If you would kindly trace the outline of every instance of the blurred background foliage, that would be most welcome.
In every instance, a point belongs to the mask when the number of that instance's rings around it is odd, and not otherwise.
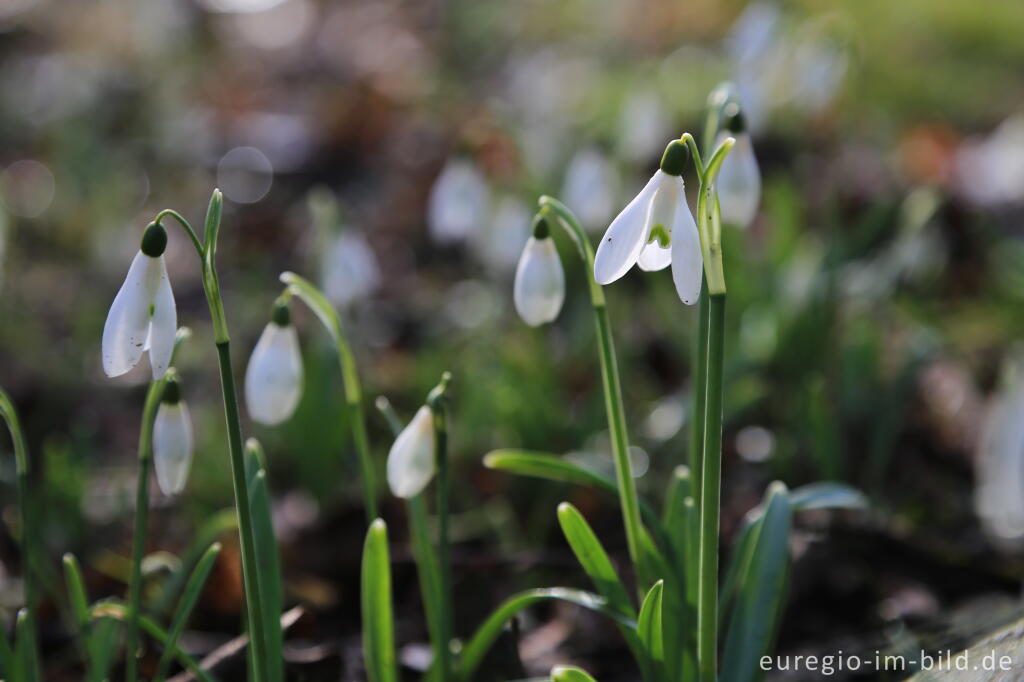
[[[846,480],[866,490],[876,507],[875,525],[912,544],[943,538],[935,553],[962,563],[984,555],[995,585],[1009,591],[1023,574],[1013,557],[1024,515],[1011,510],[1024,479],[975,493],[976,470],[989,455],[1017,463],[1024,454],[1021,436],[985,437],[991,402],[1012,400],[1014,344],[1024,330],[1024,212],[1024,5],[1017,0],[724,2],[649,0],[525,1],[109,0],[6,0],[0,13],[0,380],[19,404],[32,446],[52,557],[68,550],[116,580],[128,545],[137,433],[148,368],[108,381],[98,363],[101,324],[147,221],[168,206],[199,222],[212,186],[224,189],[226,201],[219,262],[239,373],[279,293],[278,272],[292,270],[323,283],[341,309],[369,398],[384,393],[408,419],[445,368],[453,372],[454,531],[473,551],[563,549],[554,529],[554,505],[568,494],[588,514],[598,514],[597,501],[555,485],[515,480],[482,469],[480,456],[498,446],[569,453],[597,468],[611,469],[594,338],[580,265],[559,235],[570,292],[557,322],[537,331],[519,322],[511,304],[511,278],[537,195],[561,196],[594,230],[594,238],[654,168],[665,141],[688,130],[700,136],[706,93],[722,79],[734,79],[743,95],[764,180],[763,208],[750,230],[727,230],[728,321],[724,537],[775,477],[793,486],[819,479]],[[297,415],[280,429],[248,428],[266,445],[294,596],[307,597],[354,570],[360,532],[333,534],[338,523],[358,529],[357,476],[334,353],[314,317],[297,307],[308,382]],[[642,491],[658,500],[670,469],[686,460],[686,402],[694,311],[681,306],[666,274],[627,278],[607,289]],[[187,493],[174,500],[155,495],[155,548],[181,552],[205,517],[230,503],[230,482],[211,333],[197,267],[184,236],[173,231],[167,259],[182,322],[196,331],[179,362],[199,444]],[[844,595],[869,594],[850,630],[935,612],[955,596],[916,568],[871,588],[846,585]],[[3,441],[3,517],[13,518],[13,465]],[[391,438],[384,422],[371,413],[371,438],[381,467]],[[610,546],[622,548],[614,510],[603,510]],[[784,631],[783,643],[798,645],[805,626]],[[18,569],[5,561],[3,581]]]

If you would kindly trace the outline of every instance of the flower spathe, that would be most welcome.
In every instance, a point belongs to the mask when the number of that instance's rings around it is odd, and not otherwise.
[[[436,472],[436,448],[433,430],[433,415],[429,407],[424,405],[417,412],[410,422],[397,437],[388,454],[386,469],[388,485],[395,496],[406,499],[416,496],[429,484]]]
[[[252,420],[267,425],[276,425],[288,419],[293,413],[301,397],[303,382],[303,368],[297,333],[293,325],[286,321],[282,325],[278,319],[266,325],[254,349],[246,370],[245,383],[245,396],[247,409]]]
[[[184,489],[190,469],[193,453],[193,433],[189,411],[184,401],[180,400],[172,403],[162,402],[159,407],[155,419],[153,430],[153,457],[157,483],[164,495],[176,495]]]
[[[518,263],[514,284],[514,304],[519,315],[529,326],[537,326],[553,321],[558,315],[563,304],[565,296],[565,278],[561,262],[553,241],[549,236],[541,237],[531,236],[527,241]]]
[[[166,371],[171,361],[177,327],[176,309],[163,255],[166,244],[166,234],[163,227],[154,224],[147,227],[142,246],[132,262],[125,280],[113,301],[104,325],[101,354],[104,371],[109,377],[116,377],[129,371],[137,365],[144,353],[148,350],[153,378],[160,379]]]
[[[696,225],[686,200],[684,183],[681,177],[659,169],[643,189],[614,219],[602,238],[595,257],[594,276],[597,284],[606,285],[619,279],[635,265],[646,271],[656,271],[672,265],[674,283],[680,299],[687,305],[695,303],[699,296],[702,278],[703,259]]]

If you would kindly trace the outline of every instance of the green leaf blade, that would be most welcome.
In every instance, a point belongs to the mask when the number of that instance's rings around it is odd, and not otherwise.
[[[377,519],[370,526],[365,539],[361,571],[361,593],[363,628],[363,643],[367,674],[370,682],[397,682],[398,677],[396,660],[392,604],[390,566],[386,525],[383,520]]]

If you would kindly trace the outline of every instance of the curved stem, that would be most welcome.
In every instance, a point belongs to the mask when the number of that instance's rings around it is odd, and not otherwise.
[[[287,285],[290,293],[303,301],[318,318],[334,341],[342,375],[347,416],[356,450],[363,483],[365,511],[368,523],[377,517],[377,498],[376,475],[371,455],[364,411],[362,403],[362,390],[354,355],[343,332],[339,316],[324,294],[309,281],[292,272],[281,273],[280,280]]]
[[[164,209],[156,215],[153,221],[159,225],[164,217],[171,217],[183,228],[188,235],[196,250],[201,259],[204,257],[204,248],[195,231],[189,222],[180,214],[172,209]]]
[[[37,541],[34,513],[31,507],[30,488],[30,469],[27,443],[13,402],[5,391],[0,387],[0,416],[6,424],[11,436],[15,456],[19,510],[21,517],[21,543],[23,566],[24,599],[27,619],[24,625],[26,635],[32,639],[28,649],[32,674],[35,679],[39,678],[39,663],[36,636],[36,560],[35,545]]]
[[[558,222],[574,240],[585,266],[594,314],[607,415],[628,549],[639,578],[638,590],[642,597],[654,576],[648,571],[640,551],[640,538],[643,531],[635,481],[633,478],[629,456],[629,442],[621,391],[621,385],[603,289],[594,279],[594,253],[588,237],[579,222],[568,208],[552,197],[542,196],[539,202],[541,211],[554,216]]]

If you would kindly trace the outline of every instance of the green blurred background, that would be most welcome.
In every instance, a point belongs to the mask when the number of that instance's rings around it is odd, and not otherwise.
[[[738,83],[764,179],[762,209],[752,228],[725,234],[729,296],[726,376],[724,538],[776,477],[793,486],[819,479],[846,480],[867,492],[874,504],[870,517],[841,520],[865,543],[844,583],[832,585],[836,616],[783,629],[783,647],[815,646],[817,621],[839,641],[917,618],[932,622],[970,597],[1012,593],[1024,574],[1014,552],[1024,530],[1024,435],[1016,433],[1015,345],[1024,328],[1024,40],[1024,5],[1019,0],[714,2],[657,0],[499,1],[166,0],[161,2],[6,0],[0,13],[0,381],[18,403],[28,432],[51,557],[74,550],[116,587],[129,540],[138,424],[149,368],[109,381],[98,362],[102,323],[148,219],[167,206],[199,223],[214,185],[226,196],[219,262],[239,376],[280,289],[276,275],[290,269],[326,285],[342,312],[368,397],[385,394],[408,419],[444,370],[452,370],[455,527],[469,568],[483,556],[523,558],[533,552],[566,552],[554,528],[554,505],[567,495],[605,523],[609,546],[623,549],[615,509],[576,491],[486,472],[480,456],[498,446],[568,453],[596,468],[611,468],[593,331],[582,271],[570,244],[557,237],[567,270],[568,302],[554,325],[530,330],[515,316],[510,281],[539,194],[559,195],[599,233],[653,170],[667,139],[702,129],[706,94],[724,78]],[[297,308],[308,382],[297,414],[281,428],[245,427],[266,446],[293,598],[351,605],[355,592],[339,578],[354,572],[360,537],[358,483],[335,355],[316,319]],[[680,305],[667,273],[629,276],[607,289],[642,492],[659,501],[668,471],[686,460],[686,407],[694,310]],[[155,495],[153,549],[181,550],[204,518],[231,503],[230,479],[211,332],[196,261],[183,234],[171,231],[168,264],[182,323],[195,331],[179,362],[199,444],[187,490],[176,500]],[[3,518],[15,519],[13,460],[3,439]],[[380,468],[391,440],[385,423],[370,409],[371,437]],[[489,587],[480,611],[515,587],[536,584],[530,572]],[[541,563],[543,577],[582,585],[569,563]],[[793,599],[813,599],[822,579],[802,578],[799,563]],[[18,573],[15,549],[6,535],[2,581]],[[827,542],[812,522],[797,558]]]

